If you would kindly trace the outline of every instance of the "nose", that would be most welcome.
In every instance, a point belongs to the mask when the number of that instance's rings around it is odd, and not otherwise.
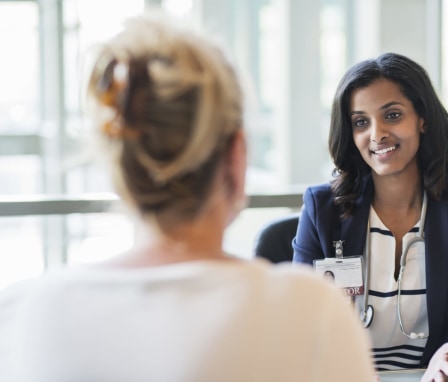
[[[387,128],[383,122],[379,121],[372,121],[371,124],[371,134],[370,138],[372,142],[379,143],[386,139],[389,135],[388,129]]]

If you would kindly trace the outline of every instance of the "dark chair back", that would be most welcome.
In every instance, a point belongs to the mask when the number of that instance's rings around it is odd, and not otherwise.
[[[293,258],[293,254],[292,241],[296,233],[299,220],[299,214],[294,214],[270,222],[261,229],[257,236],[255,243],[254,253],[256,257],[264,258],[273,263],[287,262],[291,262]]]

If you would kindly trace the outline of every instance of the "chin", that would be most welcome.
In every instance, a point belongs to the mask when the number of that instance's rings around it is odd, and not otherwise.
[[[372,168],[372,173],[376,175],[377,176],[385,177],[386,176],[395,176],[399,175],[404,171],[402,169],[398,170],[386,169],[376,169]]]

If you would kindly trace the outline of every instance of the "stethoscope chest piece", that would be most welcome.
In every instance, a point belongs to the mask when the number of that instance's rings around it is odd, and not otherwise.
[[[361,322],[364,328],[368,328],[371,324],[373,319],[374,313],[373,306],[371,305],[367,305],[365,308],[365,309],[360,312],[360,316]]]

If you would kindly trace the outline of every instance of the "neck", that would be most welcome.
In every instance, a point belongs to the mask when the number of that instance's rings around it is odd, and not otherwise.
[[[109,261],[103,265],[117,267],[150,267],[190,261],[207,260],[227,260],[232,259],[223,252],[223,238],[227,221],[228,205],[222,206],[218,203],[219,209],[212,205],[193,219],[171,224],[167,227],[161,227],[154,218],[137,222],[137,226],[135,245],[130,251]]]
[[[412,209],[420,209],[422,204],[423,196],[423,192],[420,181],[420,176],[416,175],[415,177],[409,177],[406,179],[391,178],[387,179],[379,177],[374,178],[374,195],[372,204],[376,208],[382,208],[407,210]]]

